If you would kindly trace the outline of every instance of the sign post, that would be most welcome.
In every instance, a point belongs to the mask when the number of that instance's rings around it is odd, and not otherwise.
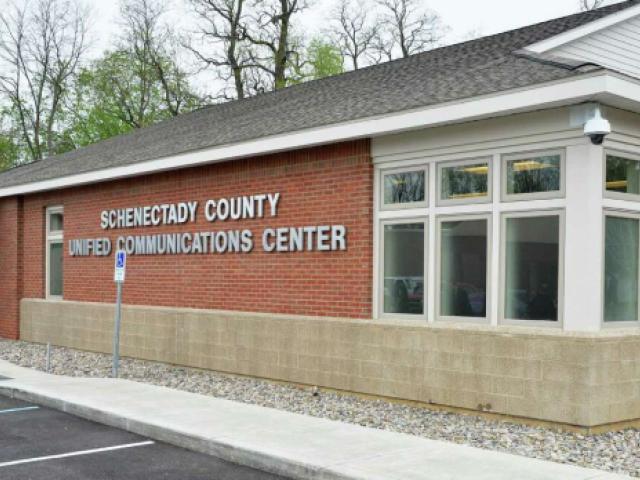
[[[126,252],[122,250],[118,250],[116,253],[114,280],[117,286],[117,293],[115,319],[113,345],[113,358],[112,375],[114,378],[118,378],[119,358],[119,344],[120,336],[121,314],[122,290],[125,279],[126,265]]]

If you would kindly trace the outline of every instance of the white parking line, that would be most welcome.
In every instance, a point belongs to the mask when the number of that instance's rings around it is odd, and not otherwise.
[[[146,446],[154,444],[154,441],[143,441],[145,442],[132,443],[88,450],[71,452],[62,454],[30,458],[0,463],[0,468],[8,467],[22,464],[46,461],[51,460],[92,454],[112,451],[131,448]]]
[[[37,406],[28,406],[26,407],[22,407],[0,410],[0,414],[10,413],[26,411],[35,410],[39,409],[39,407]]]

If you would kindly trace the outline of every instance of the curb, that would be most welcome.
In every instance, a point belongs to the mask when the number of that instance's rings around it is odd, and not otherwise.
[[[67,413],[88,420],[116,428],[162,442],[189,450],[213,456],[232,463],[297,480],[367,480],[366,477],[347,476],[326,468],[297,462],[282,457],[235,446],[222,440],[204,438],[154,425],[133,420],[79,404],[70,402],[12,387],[5,387],[0,385],[0,394],[16,399],[38,404],[42,406]]]

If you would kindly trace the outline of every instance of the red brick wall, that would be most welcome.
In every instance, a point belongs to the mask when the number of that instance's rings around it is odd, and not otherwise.
[[[22,295],[21,289],[22,281],[22,259],[20,246],[22,239],[22,198],[13,197],[5,199],[0,199],[0,321],[0,337],[9,338],[18,338],[19,312],[19,301]]]
[[[247,254],[168,255],[164,256],[129,256],[124,295],[124,303],[135,304],[362,318],[371,317],[373,172],[369,142],[364,140],[243,160],[28,196],[24,200],[24,297],[44,297],[43,242],[44,210],[47,206],[63,204],[65,216],[64,239],[108,237],[114,242],[119,235],[251,229],[254,235],[254,250]],[[266,227],[321,225],[344,224],[347,228],[347,251],[338,252],[264,253],[261,247],[261,232]],[[113,257],[68,257],[68,246],[65,241],[64,276],[64,296],[65,300],[114,302]],[[186,201],[199,200],[197,223],[179,225],[103,231],[100,227],[101,210]],[[209,223],[204,217],[204,203],[209,199],[275,192],[281,193],[277,217]]]

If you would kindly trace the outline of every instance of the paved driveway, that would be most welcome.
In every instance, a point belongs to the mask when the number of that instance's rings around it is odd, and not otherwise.
[[[151,479],[284,480],[284,478],[226,462],[216,458],[153,441],[143,437],[85,420],[60,412],[24,402],[0,396],[0,479],[5,480],[36,480]]]

